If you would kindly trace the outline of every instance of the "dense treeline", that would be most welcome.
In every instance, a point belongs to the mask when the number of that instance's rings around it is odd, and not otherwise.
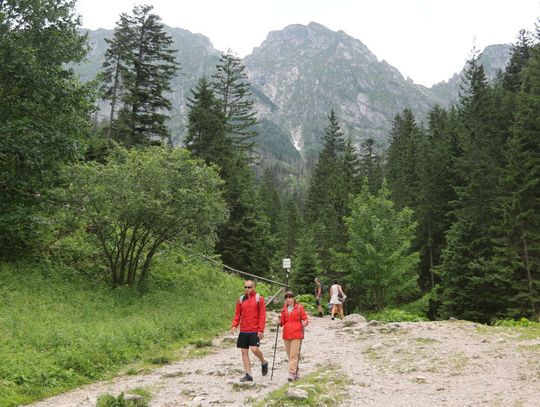
[[[425,123],[419,123],[409,108],[395,116],[386,151],[371,138],[357,145],[341,130],[337,113],[330,110],[319,156],[307,178],[283,179],[284,169],[261,161],[258,155],[257,115],[243,64],[230,50],[222,55],[214,73],[201,78],[188,99],[188,129],[183,148],[172,146],[167,123],[169,110],[178,108],[168,98],[171,82],[181,67],[159,17],[146,5],[121,15],[108,46],[102,73],[95,82],[82,85],[69,67],[85,56],[85,37],[78,32],[79,21],[73,14],[73,0],[23,3],[5,0],[0,18],[0,192],[0,239],[2,259],[50,258],[91,274],[105,275],[113,285],[145,286],[151,272],[152,259],[166,247],[218,254],[227,265],[282,280],[281,258],[293,257],[292,283],[295,289],[310,293],[314,276],[322,276],[325,283],[336,277],[346,285],[352,308],[380,309],[418,302],[432,318],[461,317],[486,322],[499,317],[538,316],[540,310],[539,229],[540,37],[521,32],[509,64],[494,83],[489,83],[476,57],[472,58],[464,76],[460,103],[448,109],[434,106]],[[94,116],[97,98],[109,102],[108,118],[101,122]]]
[[[385,157],[373,152],[373,141],[365,141],[357,158],[348,151],[334,113],[330,113],[323,149],[311,177],[306,203],[307,236],[316,236],[301,240],[312,246],[310,264],[321,264],[320,272],[329,278],[342,277],[351,292],[358,295],[354,303],[364,309],[399,307],[426,294],[420,302],[432,318],[455,317],[487,322],[497,318],[539,317],[540,297],[540,144],[540,31],[534,38],[521,31],[508,66],[490,85],[476,56],[471,59],[464,74],[460,102],[449,109],[434,107],[424,125],[419,124],[409,108],[395,116]],[[299,259],[306,259],[306,247],[299,247]],[[306,280],[299,277],[297,285],[307,290]],[[363,179],[364,185],[358,195],[359,181]],[[384,213],[378,205],[386,206],[388,212]],[[395,229],[385,228],[386,221]]]

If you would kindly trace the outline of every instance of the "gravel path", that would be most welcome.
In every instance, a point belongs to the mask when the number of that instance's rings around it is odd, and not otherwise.
[[[348,375],[350,382],[347,388],[347,397],[341,406],[497,406],[536,407],[540,405],[540,339],[527,340],[510,331],[498,330],[494,328],[479,329],[477,324],[461,321],[456,321],[382,324],[361,322],[361,317],[352,315],[341,321],[313,317],[307,329],[302,351],[300,373],[304,375],[326,365],[337,365]],[[33,404],[36,407],[94,407],[99,394],[110,393],[114,395],[137,388],[145,388],[153,394],[150,406],[238,406],[249,405],[249,400],[260,399],[287,382],[287,363],[281,338],[279,339],[273,380],[268,376],[262,378],[258,362],[253,370],[255,381],[254,385],[240,385],[238,381],[243,372],[240,354],[228,334],[214,340],[213,352],[201,358],[180,361],[158,368],[147,374],[119,377],[110,382],[100,382]],[[271,365],[275,333],[268,329],[261,348]],[[273,314],[268,321],[277,320],[277,314]]]

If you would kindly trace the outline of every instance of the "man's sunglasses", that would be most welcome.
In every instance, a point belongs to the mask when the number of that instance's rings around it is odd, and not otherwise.
[[[245,289],[249,289],[254,287],[253,286],[244,286]]]

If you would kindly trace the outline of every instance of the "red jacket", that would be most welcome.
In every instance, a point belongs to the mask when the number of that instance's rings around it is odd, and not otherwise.
[[[240,332],[264,332],[266,320],[266,307],[264,297],[260,295],[258,304],[256,300],[256,292],[253,290],[249,297],[242,296],[242,298],[237,300],[234,319],[233,318],[232,327],[235,328],[240,324]]]
[[[304,308],[301,304],[294,302],[293,310],[289,313],[286,303],[281,311],[280,324],[283,328],[283,339],[287,340],[294,339],[304,339],[304,328],[301,321],[306,321],[306,326],[308,322],[308,318]]]

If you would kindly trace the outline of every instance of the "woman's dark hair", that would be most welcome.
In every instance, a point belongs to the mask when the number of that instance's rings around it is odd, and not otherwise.
[[[293,292],[291,291],[287,291],[284,296],[284,298],[294,298],[295,296]]]
[[[333,284],[338,284],[338,280],[337,279],[333,279]]]

